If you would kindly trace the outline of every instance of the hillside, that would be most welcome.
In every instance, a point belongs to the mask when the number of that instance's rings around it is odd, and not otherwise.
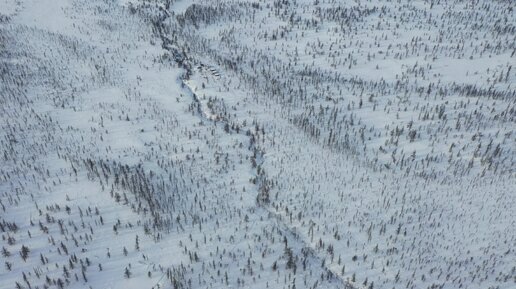
[[[516,287],[516,130],[516,61],[516,17],[512,1],[442,1],[226,0],[91,0],[0,0],[0,223],[1,245],[0,288],[388,288],[472,288],[507,289]]]

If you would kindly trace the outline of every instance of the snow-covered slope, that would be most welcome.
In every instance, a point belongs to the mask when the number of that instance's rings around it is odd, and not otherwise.
[[[516,284],[515,118],[516,114],[514,4],[510,1],[273,1],[156,1],[0,0],[0,215],[1,253],[0,288],[485,288],[513,288]]]

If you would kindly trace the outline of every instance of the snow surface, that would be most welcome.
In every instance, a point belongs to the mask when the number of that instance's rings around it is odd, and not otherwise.
[[[0,288],[514,288],[516,284],[516,175],[515,150],[516,136],[515,15],[512,1],[330,1],[326,0],[268,1],[156,1],[0,0],[0,223],[1,245]]]

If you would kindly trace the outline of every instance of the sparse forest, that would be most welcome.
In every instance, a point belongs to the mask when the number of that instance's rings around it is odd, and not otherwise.
[[[0,289],[103,288],[173,289],[216,288],[478,289],[507,289],[516,287],[516,73],[516,8],[512,0],[370,0],[366,1],[310,0],[0,0]]]

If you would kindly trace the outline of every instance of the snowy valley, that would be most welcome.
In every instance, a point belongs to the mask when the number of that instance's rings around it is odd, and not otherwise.
[[[513,1],[405,0],[342,1],[332,0],[91,0],[0,0],[0,227],[1,241],[0,288],[186,288],[411,288],[471,288],[507,289],[516,287],[516,73],[516,8]]]

